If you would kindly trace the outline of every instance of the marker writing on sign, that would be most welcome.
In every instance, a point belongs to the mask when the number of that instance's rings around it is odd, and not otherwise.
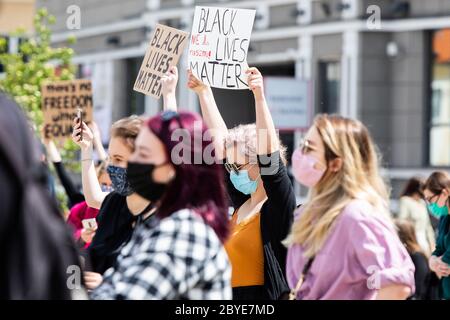
[[[220,83],[228,88],[248,88],[248,86],[243,78],[245,70],[242,70],[241,64],[228,63],[224,62],[212,61],[206,62],[190,62],[190,69],[194,71],[195,74],[199,76],[202,82],[208,81],[207,82],[210,86],[214,86]]]
[[[167,35],[163,33],[165,33],[161,28],[157,28],[151,43],[151,46],[166,51],[171,54],[178,55],[180,46],[186,38],[186,36],[177,33],[173,34],[170,30]]]
[[[234,22],[235,22],[237,11],[238,10],[226,9],[221,14],[219,10],[215,10],[215,14],[211,14],[209,8],[202,8],[200,15],[200,21],[198,27],[198,33],[206,33],[217,32],[227,36],[231,34],[235,34]]]
[[[138,75],[133,89],[160,97],[162,88],[161,81],[162,75],[166,73],[175,60],[181,53],[183,46],[187,36],[178,32],[174,32],[166,28],[157,27],[151,41],[149,50],[145,57],[141,68]]]

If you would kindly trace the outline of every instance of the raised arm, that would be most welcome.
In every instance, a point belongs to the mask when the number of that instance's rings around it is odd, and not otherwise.
[[[162,88],[162,94],[164,103],[163,107],[164,111],[169,110],[177,111],[176,91],[176,87],[178,82],[178,70],[176,66],[172,66],[165,75],[161,78]]]
[[[87,205],[92,208],[100,209],[102,203],[108,193],[102,191],[97,177],[93,160],[93,134],[87,125],[83,121],[83,135],[82,139],[78,135],[81,130],[81,126],[75,118],[74,123],[74,128],[72,136],[73,141],[80,146],[81,150],[82,172],[82,179],[83,191]]]
[[[253,93],[255,99],[256,121],[258,148],[258,155],[264,155],[271,154],[280,150],[278,137],[272,117],[265,98],[263,78],[261,72],[256,68],[249,68],[246,72],[249,76],[248,80],[249,86]]]
[[[199,98],[203,118],[211,133],[216,145],[216,155],[220,160],[225,158],[224,140],[228,134],[228,130],[218,108],[211,88],[203,83],[188,69],[188,87],[196,93]]]
[[[106,160],[108,156],[104,148],[102,143],[100,131],[97,124],[93,121],[89,126],[89,127],[92,131],[93,135],[93,145],[94,147],[97,151],[99,158],[102,162]]]
[[[69,201],[69,208],[76,204],[80,202],[84,201],[84,197],[75,185],[68,174],[62,161],[62,158],[53,140],[44,138],[43,141],[47,152],[47,156],[49,160],[53,163],[55,170],[62,185],[68,197]]]

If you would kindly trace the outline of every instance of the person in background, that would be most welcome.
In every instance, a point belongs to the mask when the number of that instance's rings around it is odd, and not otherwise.
[[[395,223],[400,240],[406,248],[414,264],[415,268],[414,279],[415,277],[415,293],[408,299],[415,300],[431,300],[432,290],[431,280],[432,274],[428,264],[428,258],[424,253],[416,238],[416,232],[414,224],[408,220],[396,219]]]
[[[446,300],[450,300],[450,216],[450,175],[447,173],[442,171],[432,173],[425,183],[424,190],[424,197],[430,211],[433,215],[440,218],[438,233],[436,243],[436,248],[429,259],[429,264],[430,268],[441,280],[442,297]]]
[[[115,266],[106,272],[102,284],[91,293],[91,299],[175,299],[218,300],[231,299],[232,295],[230,283],[231,270],[226,252],[223,245],[228,235],[228,212],[221,166],[216,163],[214,152],[210,153],[211,159],[205,159],[210,143],[206,140],[196,141],[195,137],[206,137],[207,128],[198,115],[188,112],[165,111],[151,118],[141,130],[136,141],[136,149],[129,160],[127,172],[131,186],[139,195],[157,206],[155,218],[139,224],[127,246],[122,250]],[[170,95],[171,108],[176,109],[175,89],[178,78],[176,68],[171,68],[168,75],[163,78],[163,95]],[[182,140],[172,138],[179,133]],[[180,145],[184,147],[181,155],[179,149]]]
[[[291,233],[285,242],[289,247],[287,262],[287,275],[289,284],[292,289],[291,298],[308,300],[327,299],[351,300],[386,299],[405,299],[414,293],[414,264],[399,239],[388,210],[389,196],[385,185],[379,173],[378,159],[373,142],[367,129],[361,122],[335,115],[320,114],[316,117],[303,142],[292,156],[293,174],[298,182],[310,189],[306,203],[298,209]]]
[[[75,205],[70,209],[70,213],[67,219],[67,223],[73,228],[74,232],[74,237],[77,242],[85,249],[87,249],[92,241],[92,240],[95,235],[97,228],[92,229],[88,229],[84,228],[82,221],[86,219],[95,219],[100,211],[94,208],[90,208],[85,201],[84,201]],[[107,166],[107,162],[103,161],[97,166],[96,171],[97,176],[103,192],[107,191],[111,186],[111,182],[107,174],[106,170]]]
[[[66,170],[59,152],[54,142],[50,139],[45,138],[42,133],[41,133],[46,152],[47,158],[53,165],[60,181],[68,197],[68,209],[86,200],[83,194],[75,185]],[[101,168],[104,167],[108,157],[101,141],[100,133],[96,123],[93,122],[89,124],[93,134],[93,145],[98,154],[99,162],[96,167],[97,176],[101,184],[102,189],[110,192],[111,182],[106,172]],[[102,174],[98,174],[100,170]]]
[[[0,250],[2,254],[0,266],[0,299],[25,300],[71,299],[86,298],[85,290],[71,290],[68,285],[71,275],[69,267],[73,268],[80,265],[75,244],[65,223],[57,208],[56,203],[47,190],[46,171],[42,164],[41,151],[28,123],[19,106],[0,92],[0,201],[1,205],[0,216]]]
[[[277,300],[289,292],[284,272],[287,251],[281,242],[288,235],[293,217],[293,212],[296,206],[296,200],[293,188],[287,172],[284,159],[285,149],[280,142],[265,98],[263,78],[258,69],[251,68],[247,71],[249,88],[253,93],[255,101],[256,124],[244,125],[228,130],[216,104],[211,88],[200,81],[188,70],[188,87],[198,94],[204,120],[212,131],[212,135],[218,146],[216,151],[222,162],[226,159],[225,168],[227,190],[235,211],[231,219],[232,234],[225,246],[232,265],[232,276],[233,298],[238,300],[269,299]]]
[[[423,182],[421,179],[414,177],[408,181],[399,201],[399,210],[398,219],[402,219],[410,221],[413,225],[415,230],[417,240],[421,248],[423,253],[429,257],[435,246],[435,236],[433,228],[431,224],[429,214],[425,203],[423,199]]]
[[[130,239],[138,216],[147,214],[153,209],[151,203],[134,193],[129,184],[126,173],[127,162],[134,149],[134,143],[143,121],[136,116],[132,116],[120,120],[114,123],[111,129],[111,138],[108,149],[109,155],[109,163],[107,171],[112,183],[113,192],[103,192],[96,173],[93,158],[93,133],[85,123],[80,124],[74,119],[74,129],[72,137],[73,141],[81,147],[82,177],[83,192],[88,206],[100,210],[97,217],[98,227],[87,251],[87,265],[85,275],[87,289],[95,288],[101,280],[101,275],[113,265],[121,249]],[[81,125],[83,126],[83,138],[80,137]]]
[[[88,206],[83,195],[78,189],[72,181],[64,166],[61,156],[54,142],[50,139],[43,138],[44,144],[46,148],[48,160],[52,162],[56,170],[58,176],[65,190],[68,197],[68,203],[70,212],[67,218],[67,222],[73,229],[74,238],[81,247],[87,248],[95,234],[96,229],[86,229],[83,227],[82,220],[96,218],[98,214],[99,210]],[[96,174],[103,192],[111,191],[111,181],[106,171],[107,163],[107,155],[102,145],[98,128],[95,122],[92,122],[89,127],[93,129],[93,141],[99,157],[100,162],[96,167]]]

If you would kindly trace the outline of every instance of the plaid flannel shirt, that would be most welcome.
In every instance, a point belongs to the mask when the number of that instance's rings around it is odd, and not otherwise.
[[[130,299],[134,300],[149,299],[164,299],[223,300],[232,298],[231,279],[231,267],[225,249],[212,228],[210,227],[192,210],[185,209],[174,213],[169,217],[161,220],[155,219],[150,219],[137,227],[130,242],[123,248],[114,267],[105,272],[102,284],[90,294],[92,299]]]

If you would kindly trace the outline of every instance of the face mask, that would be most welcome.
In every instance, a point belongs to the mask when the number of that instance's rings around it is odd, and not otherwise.
[[[246,195],[250,195],[256,191],[258,185],[258,181],[256,179],[255,181],[251,180],[248,174],[248,170],[240,170],[238,174],[234,171],[230,171],[230,179],[233,185],[237,190]]]
[[[131,188],[127,179],[127,175],[126,168],[123,168],[115,166],[109,165],[107,168],[107,172],[111,180],[113,189],[119,194],[123,196],[127,196],[133,193],[133,191]]]
[[[435,217],[439,219],[440,218],[447,215],[448,213],[448,209],[446,205],[445,204],[441,207],[439,207],[437,203],[432,203],[427,205],[429,212]]]
[[[312,156],[303,154],[299,148],[293,153],[292,160],[292,168],[293,174],[296,180],[303,185],[311,188],[315,186],[321,179],[325,173],[326,169],[316,169],[315,166],[318,162],[318,160]]]
[[[150,201],[154,202],[159,200],[164,194],[167,188],[167,184],[158,183],[153,180],[153,173],[154,169],[161,166],[156,166],[152,164],[147,164],[132,162],[128,162],[127,174],[130,184],[132,188],[137,194]]]

